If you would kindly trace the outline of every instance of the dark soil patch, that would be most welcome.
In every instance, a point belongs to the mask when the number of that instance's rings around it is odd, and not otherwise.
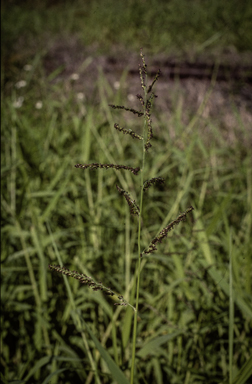
[[[193,61],[188,59],[183,62],[179,59],[166,57],[145,57],[148,64],[148,71],[154,74],[160,67],[162,75],[156,85],[155,89],[158,96],[157,108],[161,114],[166,116],[168,122],[171,114],[179,105],[182,110],[182,121],[187,124],[194,113],[201,113],[201,123],[207,122],[209,117],[216,122],[216,126],[221,127],[226,138],[231,143],[238,140],[246,145],[252,145],[252,93],[251,72],[252,53],[241,56],[234,53],[228,53],[221,58],[218,58],[218,63],[222,60],[221,65],[221,75],[214,80],[215,63],[216,57],[199,57]],[[135,96],[140,90],[138,67],[140,60],[139,54],[126,52],[123,48],[112,47],[110,56],[96,56],[95,47],[83,47],[75,38],[67,40],[58,40],[44,58],[44,67],[48,74],[63,65],[64,69],[56,80],[69,80],[74,73],[78,74],[79,78],[74,85],[76,92],[83,92],[88,100],[93,97],[95,85],[99,75],[99,69],[103,72],[110,85],[116,91],[120,86],[127,97],[126,105],[137,108]],[[125,69],[129,70],[125,83],[120,83],[122,74]],[[187,76],[178,76],[182,67],[183,73],[187,72]],[[211,89],[210,97],[206,101],[206,94]],[[239,121],[234,117],[240,115]],[[201,65],[202,69],[201,76],[199,69]],[[199,107],[205,102],[204,108]],[[171,68],[174,73],[171,77]]]

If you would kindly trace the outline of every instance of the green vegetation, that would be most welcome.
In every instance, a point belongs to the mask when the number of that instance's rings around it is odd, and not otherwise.
[[[109,288],[135,307],[136,287],[135,273],[138,260],[138,218],[130,215],[130,208],[116,185],[128,192],[139,206],[140,177],[124,169],[76,169],[74,165],[81,163],[121,164],[136,168],[142,166],[141,142],[114,129],[114,123],[142,135],[142,118],[120,111],[111,109],[108,104],[127,106],[127,74],[123,73],[118,91],[111,88],[102,72],[94,85],[94,91],[86,100],[82,93],[77,93],[71,79],[55,82],[57,72],[46,76],[41,58],[38,54],[28,68],[13,66],[12,73],[2,72],[2,143],[1,148],[2,206],[1,277],[1,380],[5,383],[125,383],[130,381],[134,312],[130,306],[113,306],[121,303],[117,295],[108,296],[73,279],[50,272],[48,265],[62,264],[72,271],[76,271]],[[252,319],[252,247],[251,243],[252,213],[252,172],[250,146],[251,131],[247,130],[238,109],[233,105],[232,118],[236,121],[237,135],[227,135],[226,129],[216,118],[202,116],[208,94],[197,112],[183,108],[183,95],[175,96],[173,106],[169,112],[159,107],[163,99],[157,98],[153,108],[153,138],[145,162],[145,173],[148,179],[164,177],[165,183],[153,185],[145,192],[143,201],[141,250],[145,249],[156,235],[190,206],[195,207],[185,221],[174,227],[154,253],[144,254],[141,260],[141,277],[137,323],[135,383],[246,383],[252,371],[251,323]],[[17,33],[30,36],[29,48],[41,43],[46,33],[58,33],[65,24],[67,33],[81,33],[78,21],[69,23],[80,4],[76,2],[68,13],[67,6],[54,6],[66,14],[64,24],[58,17],[53,25],[53,8],[37,10],[13,5],[12,15],[5,9],[5,32],[9,28],[9,43],[11,47]],[[147,2],[132,3],[128,6],[137,8],[130,47],[146,45],[138,36],[137,17],[143,16],[148,30]],[[162,50],[164,38],[157,45],[150,39],[148,49],[153,52]],[[117,43],[127,42],[128,37],[117,33],[122,24],[116,30]],[[28,25],[25,18],[32,11],[36,22]],[[45,14],[48,18],[48,28],[41,27],[38,20],[42,20]],[[108,33],[99,43],[110,44],[112,33]],[[13,23],[15,13],[21,15],[15,31]],[[10,58],[4,36],[4,59]],[[82,7],[90,11],[98,1]],[[90,43],[96,39],[95,32],[89,34]],[[107,28],[117,27],[109,20]],[[135,99],[135,108],[139,109],[139,100]],[[33,27],[34,35],[28,35]]]
[[[150,53],[168,53],[187,54],[191,55],[210,50],[220,53],[224,50],[248,51],[252,49],[252,5],[249,0],[228,2],[217,0],[212,1],[164,0],[130,0],[126,2],[110,0],[76,1],[53,2],[29,1],[24,2],[12,1],[8,4],[2,5],[2,48],[7,52],[13,44],[18,44],[19,54],[25,55],[35,48],[45,51],[56,36],[64,39],[70,34],[76,34],[86,46],[94,43],[97,51],[105,52],[113,46],[120,45],[130,50],[139,51],[139,47],[144,47]],[[34,47],[34,39],[36,39],[36,47]]]

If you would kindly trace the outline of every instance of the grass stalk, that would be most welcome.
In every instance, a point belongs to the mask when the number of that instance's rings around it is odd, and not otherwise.
[[[233,353],[234,333],[234,310],[233,289],[233,273],[232,252],[232,233],[230,228],[229,239],[229,383],[231,384],[233,381]]]
[[[135,307],[133,331],[132,350],[131,373],[130,383],[133,384],[134,380],[135,366],[136,340],[137,336],[137,321],[138,317],[139,297],[140,284],[141,266],[141,231],[142,223],[143,201],[143,195],[144,189],[143,191],[144,177],[145,159],[146,151],[145,146],[146,142],[145,137],[146,139],[146,131],[148,127],[147,120],[146,112],[147,94],[146,86],[143,86],[144,92],[144,105],[143,103],[144,117],[143,131],[142,138],[143,136],[142,145],[142,168],[140,172],[140,209],[138,221],[138,260],[136,268],[137,269],[136,278],[136,302]],[[146,75],[146,84],[147,82],[147,73]]]

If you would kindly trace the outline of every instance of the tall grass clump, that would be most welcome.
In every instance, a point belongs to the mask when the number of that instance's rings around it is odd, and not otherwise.
[[[113,305],[130,306],[134,311],[134,317],[132,341],[131,366],[130,382],[133,383],[135,376],[135,361],[139,304],[140,282],[141,271],[144,265],[144,258],[157,250],[157,245],[163,241],[171,230],[180,223],[186,220],[186,216],[193,210],[192,206],[188,207],[184,212],[179,214],[176,219],[172,221],[157,233],[148,245],[144,244],[142,233],[142,228],[144,224],[143,218],[144,204],[144,196],[150,187],[160,184],[164,184],[165,180],[163,177],[153,177],[149,179],[146,169],[146,164],[148,152],[152,146],[153,130],[151,117],[153,105],[156,96],[153,90],[154,86],[160,75],[160,69],[157,73],[152,83],[148,86],[148,74],[144,56],[141,50],[141,54],[142,63],[139,67],[140,81],[143,94],[137,94],[136,97],[140,103],[141,109],[128,108],[124,106],[110,104],[109,106],[114,109],[123,110],[131,113],[142,119],[142,133],[139,134],[131,129],[124,128],[117,123],[113,124],[115,129],[125,135],[129,135],[133,139],[138,140],[141,144],[141,167],[133,167],[128,165],[110,164],[95,163],[83,164],[76,164],[75,167],[82,170],[113,169],[119,171],[123,170],[131,172],[135,176],[140,176],[138,187],[139,194],[138,199],[139,203],[132,197],[130,193],[120,186],[116,185],[118,193],[124,197],[129,207],[131,215],[137,217],[137,258],[135,270],[135,277],[132,289],[135,293],[135,301],[131,304],[126,301],[122,295],[117,295],[109,288],[104,286],[101,282],[97,282],[85,274],[79,273],[76,271],[72,271],[61,265],[49,265],[50,269],[66,276],[75,278],[83,284],[86,284],[95,291],[102,290],[107,296],[117,296],[118,301]]]

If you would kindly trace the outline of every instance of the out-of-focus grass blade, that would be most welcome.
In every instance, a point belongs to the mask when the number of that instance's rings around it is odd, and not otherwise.
[[[46,208],[43,214],[41,215],[40,220],[42,222],[46,220],[50,214],[52,210],[56,208],[57,203],[61,196],[63,194],[67,184],[68,184],[70,178],[70,174],[68,174],[68,175],[64,181],[65,182],[62,182],[61,186],[57,192],[56,192],[54,197],[50,200],[50,202]]]
[[[163,378],[162,371],[160,365],[160,359],[158,358],[154,358],[152,363],[153,365],[155,375],[155,379],[157,384],[163,384]]]
[[[47,78],[47,79],[49,82],[55,79],[60,73],[64,71],[65,67],[65,65],[60,65],[57,69],[52,72]]]
[[[56,375],[58,375],[63,372],[67,370],[67,368],[61,368],[63,369],[58,369],[50,374],[42,383],[42,384],[46,384],[51,382],[49,381]]]
[[[35,226],[31,226],[31,234],[38,256],[39,256],[40,264],[39,268],[40,268],[39,278],[39,282],[41,299],[42,301],[46,301],[47,299],[47,290],[48,292],[47,285],[46,271],[47,271],[46,261],[41,243],[38,232],[37,231]]]
[[[224,211],[231,200],[232,190],[224,199],[220,205],[218,205],[218,207],[213,216],[211,221],[206,230],[206,234],[208,237],[213,233],[217,226],[217,224],[221,219]]]
[[[171,334],[166,335],[158,337],[153,340],[152,340],[146,344],[137,352],[137,356],[140,357],[144,358],[145,357],[149,354],[153,354],[153,351],[155,354],[155,350],[163,344],[175,338],[179,335],[183,333],[183,331],[178,331]]]
[[[6,384],[26,384],[26,381],[24,380],[20,380],[8,381],[4,379],[3,383]]]
[[[220,286],[227,296],[229,296],[229,285],[225,277],[213,266],[210,266],[212,267],[208,268],[208,272],[218,286]],[[252,318],[252,310],[250,306],[245,302],[239,293],[235,292],[234,293],[234,301],[239,307],[243,313]],[[207,269],[209,266],[207,262],[204,260],[200,259],[199,261],[202,266]]]
[[[122,339],[123,346],[125,349],[130,337],[130,333],[132,328],[132,320],[133,322],[132,309],[129,307],[127,307],[123,322],[123,326]],[[135,292],[135,289],[134,290]]]
[[[251,378],[252,374],[252,354],[246,363],[245,363],[238,373],[232,384],[248,384],[249,382],[249,378]]]
[[[123,373],[113,360],[108,353],[102,346],[98,340],[91,331],[86,323],[85,323],[83,317],[82,320],[85,324],[85,326],[96,347],[100,353],[107,365],[113,377],[117,382],[119,384],[129,384],[129,382]]]
[[[25,378],[25,382],[27,382],[29,378],[33,376],[37,370],[38,370],[45,365],[46,365],[50,362],[51,358],[51,356],[45,356],[43,357],[37,361],[33,368],[31,369]]]
[[[199,213],[195,208],[194,213],[194,217],[197,218],[194,228],[195,231],[197,235],[199,244],[206,261],[207,261],[208,265],[210,265],[214,263],[214,259],[208,242],[208,238],[202,222],[198,217],[199,217]]]

